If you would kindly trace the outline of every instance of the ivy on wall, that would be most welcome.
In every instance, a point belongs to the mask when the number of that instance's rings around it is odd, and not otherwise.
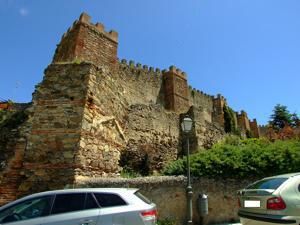
[[[0,109],[0,131],[5,128],[10,129],[14,129],[16,128],[26,120],[28,116],[24,111],[16,111],[6,110]]]
[[[229,106],[225,105],[223,108],[224,116],[224,129],[226,133],[231,133],[239,135],[240,132],[238,131],[236,122],[235,117],[235,113]]]
[[[18,137],[19,133],[17,129],[21,124],[27,120],[28,116],[26,112],[24,110],[20,111],[1,109],[0,110],[0,162],[2,162],[7,156],[7,155],[3,153],[8,150],[7,147],[7,143]],[[0,170],[3,169],[0,164]],[[14,153],[9,153],[12,154]]]

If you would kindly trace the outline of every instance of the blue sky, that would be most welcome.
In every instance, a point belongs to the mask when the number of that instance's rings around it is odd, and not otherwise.
[[[236,111],[245,110],[251,119],[256,118],[261,125],[267,123],[274,107],[278,103],[286,105],[291,112],[300,113],[299,99],[300,59],[300,0],[140,0],[50,0],[0,0],[0,21],[1,26],[0,45],[1,52],[0,57],[0,99],[11,99],[16,102],[29,102],[35,85],[42,80],[44,70],[51,62],[56,46],[59,42],[62,35],[79,15],[85,10],[92,18],[92,23],[100,22],[104,24],[107,30],[115,29],[119,34],[119,42],[118,57],[162,69],[174,65],[188,74],[188,81],[190,85],[211,95],[221,94],[225,96],[230,106]]]

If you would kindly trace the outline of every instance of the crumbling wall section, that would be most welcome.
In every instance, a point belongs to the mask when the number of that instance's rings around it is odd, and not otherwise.
[[[0,197],[0,205],[2,205],[13,200],[17,197],[18,188],[21,182],[23,163],[24,153],[26,149],[28,135],[31,128],[31,115],[30,104],[24,104],[8,103],[9,107],[4,108],[0,109]]]
[[[43,80],[36,88],[33,98],[33,106],[32,127],[27,142],[27,147],[24,156],[23,170],[24,177],[19,188],[19,194],[21,195],[29,193],[60,188],[66,183],[73,182],[76,170],[82,166],[77,159],[79,142],[81,134],[83,111],[86,101],[87,83],[91,67],[91,64],[78,64],[71,63],[67,64],[52,64],[45,70],[45,74]]]
[[[260,130],[258,126],[257,121],[256,119],[251,120],[253,121],[249,121],[250,128],[252,137],[257,138],[261,137],[260,136]]]
[[[177,159],[179,150],[180,152],[179,139],[179,119],[177,114],[173,112],[166,112],[161,105],[152,105],[134,104],[136,105],[131,105],[128,111],[128,119],[125,133],[128,140],[127,146],[122,154],[120,162],[123,167],[132,169],[139,172],[143,175],[147,175],[159,171],[169,162]]]
[[[198,110],[198,120],[204,123],[205,121],[209,123],[211,123],[213,122],[213,118],[212,118],[214,110],[214,103],[213,101],[214,97],[204,93],[201,91],[194,89],[193,90],[190,86],[189,91],[189,104]]]
[[[250,131],[250,125],[248,117],[246,112],[242,110],[240,113],[236,113],[237,117],[237,120],[238,126],[240,129],[242,133],[242,134],[246,136],[247,132]]]
[[[197,142],[197,148],[196,150],[202,149],[207,149],[211,148],[214,144],[222,140],[225,134],[223,127],[221,126],[217,123],[211,123],[207,121],[203,120],[203,111],[196,107],[192,107],[192,111],[191,113],[193,118],[195,122],[195,135]]]
[[[82,129],[79,147],[78,159],[83,166],[78,172],[75,179],[81,179],[82,177],[105,176],[117,176],[121,170],[119,163],[121,153],[127,142],[127,138],[124,131],[127,115],[126,109],[128,104],[124,96],[123,88],[110,72],[102,67],[93,66],[89,77],[87,93],[87,101],[83,112]]]

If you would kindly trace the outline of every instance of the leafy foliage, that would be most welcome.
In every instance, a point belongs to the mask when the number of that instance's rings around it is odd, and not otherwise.
[[[12,129],[16,128],[26,120],[28,116],[24,111],[17,111],[1,110],[0,108],[0,129],[6,128],[11,129]]]
[[[226,133],[231,133],[238,134],[238,132],[236,128],[237,127],[236,122],[234,118],[235,118],[235,113],[229,106],[225,105],[223,109],[224,113],[224,128]]]
[[[157,221],[157,225],[175,225],[176,223],[174,219],[166,218],[167,219],[159,220]]]
[[[200,177],[204,176],[209,177],[234,178],[258,177],[262,177],[277,174],[293,172],[298,171],[300,167],[300,140],[294,140],[270,142],[268,140],[262,139],[230,140],[214,145],[212,149],[204,151],[191,155],[191,174],[196,177]],[[186,157],[169,164],[164,170],[164,174],[169,175],[179,175],[186,174]]]
[[[142,175],[140,173],[136,172],[129,168],[125,167],[124,167],[120,174],[122,178],[132,178],[141,177]]]

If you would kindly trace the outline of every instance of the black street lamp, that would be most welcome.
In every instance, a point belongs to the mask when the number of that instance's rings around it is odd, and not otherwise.
[[[186,187],[187,195],[187,202],[188,218],[187,223],[188,225],[192,225],[193,208],[192,207],[192,199],[193,195],[191,183],[190,168],[190,155],[189,138],[187,135],[187,180],[187,189]],[[187,117],[185,117],[182,122],[181,125],[182,130],[183,132],[188,134],[190,133],[192,129],[193,121],[191,118]]]

